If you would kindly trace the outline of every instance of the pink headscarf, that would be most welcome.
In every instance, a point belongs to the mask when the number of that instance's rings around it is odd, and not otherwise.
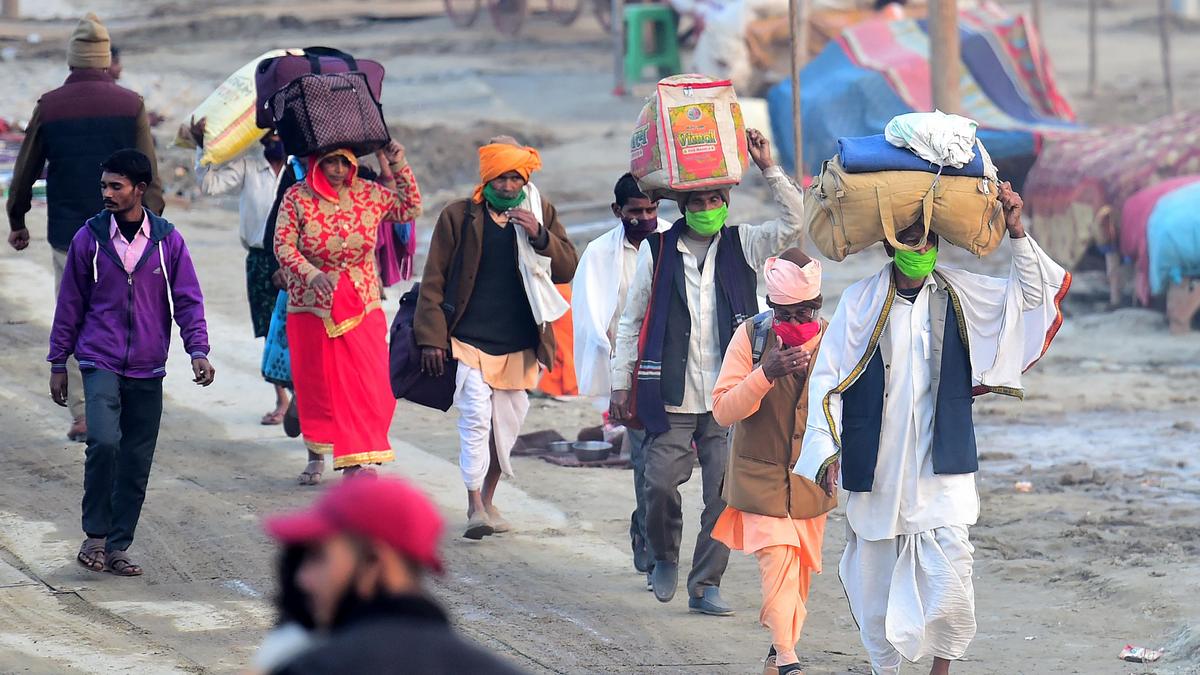
[[[772,257],[767,260],[764,267],[764,273],[767,289],[768,299],[778,305],[792,305],[811,300],[821,295],[821,263],[814,259],[802,267],[780,257]]]

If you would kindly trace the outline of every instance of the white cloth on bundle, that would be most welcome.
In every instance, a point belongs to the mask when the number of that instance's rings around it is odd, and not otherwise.
[[[870,659],[873,675],[894,675],[900,673],[901,657],[911,662],[929,656],[951,660],[961,659],[976,632],[972,575],[974,547],[969,543],[967,526],[949,526],[881,541],[868,541],[856,536],[848,524],[846,550],[841,560],[839,572],[851,609]]]
[[[885,139],[896,147],[908,148],[923,159],[939,166],[964,167],[975,158],[977,122],[958,115],[949,115],[940,111],[908,113],[894,117],[885,127]]]
[[[518,260],[522,280],[534,319],[540,330],[550,323],[565,315],[571,307],[555,287],[551,273],[552,259],[535,251],[527,236],[516,236]],[[518,207],[532,212],[541,226],[545,227],[542,202],[539,191],[533,183],[527,183],[523,190],[527,196]]]
[[[528,398],[525,390],[506,390],[494,389],[484,382],[482,372],[459,362],[457,367],[454,403],[460,413],[458,426],[460,433],[460,469],[463,481],[468,490],[481,490],[490,464],[490,441],[494,437],[501,474],[509,478],[513,477],[510,456],[529,408]]]
[[[616,335],[616,327],[637,267],[638,248],[627,240],[623,224],[619,224],[589,243],[580,258],[572,286],[572,312],[575,368],[580,395],[608,397],[610,393],[610,362]],[[657,231],[661,232],[670,228],[673,223],[659,218]]]

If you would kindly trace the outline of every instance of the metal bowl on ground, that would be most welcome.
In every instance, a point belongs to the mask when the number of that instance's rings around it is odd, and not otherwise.
[[[612,451],[613,446],[610,442],[596,441],[579,441],[572,444],[571,447],[577,459],[581,462],[592,462],[601,461],[607,459]]]
[[[547,450],[552,453],[557,454],[561,454],[571,452],[573,444],[572,442],[563,440],[564,441],[552,441],[547,444]]]

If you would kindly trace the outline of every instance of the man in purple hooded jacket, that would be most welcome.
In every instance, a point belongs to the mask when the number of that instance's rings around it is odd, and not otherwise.
[[[76,558],[85,568],[126,576],[142,575],[142,569],[127,556],[141,512],[159,430],[162,407],[162,385],[174,317],[192,362],[194,382],[205,387],[213,382],[215,371],[207,359],[209,345],[200,286],[183,237],[172,224],[141,206],[153,176],[150,158],[135,149],[115,151],[101,166],[101,190],[104,209],[76,233],[70,245],[50,339],[51,395],[56,404],[66,406],[68,393],[66,362],[74,354],[83,374],[88,431],[81,519],[86,538]]]

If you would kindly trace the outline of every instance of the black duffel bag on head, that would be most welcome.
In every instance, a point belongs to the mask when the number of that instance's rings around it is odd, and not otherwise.
[[[359,72],[304,75],[294,80],[273,95],[270,101],[272,119],[288,153],[297,156],[319,155],[340,148],[350,149],[357,156],[368,155],[387,145],[391,139],[384,120],[380,104],[371,91],[365,75]]]
[[[416,343],[414,325],[417,305],[420,293],[419,281],[401,297],[398,311],[391,325],[389,351],[389,375],[394,397],[446,412],[452,406],[456,387],[457,361],[449,357],[445,363],[442,376],[431,376],[424,373],[422,367],[422,347]],[[463,260],[463,249],[465,237],[473,218],[473,213],[469,208],[461,228],[456,251],[444,285],[442,309],[446,317],[448,331],[455,313],[453,301],[457,298]]]
[[[272,128],[273,122],[268,106],[272,95],[300,76],[308,74],[337,73],[351,71],[361,72],[365,75],[376,100],[381,100],[382,85],[385,73],[384,67],[375,60],[357,59],[350,54],[334,48],[314,46],[298,50],[289,50],[287,55],[265,59],[259,62],[255,76],[256,102],[256,126],[265,129]]]

